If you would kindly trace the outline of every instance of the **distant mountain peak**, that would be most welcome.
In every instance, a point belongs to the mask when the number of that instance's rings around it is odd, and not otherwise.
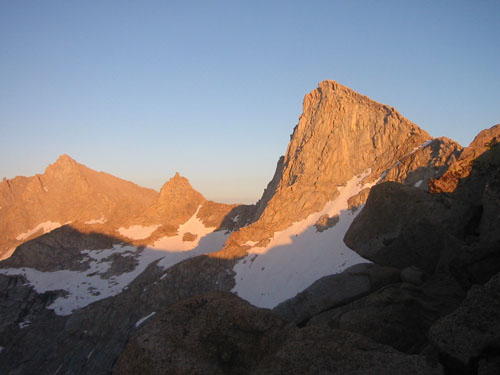
[[[60,155],[56,161],[56,163],[59,162],[75,162],[75,160],[68,155],[69,154],[64,153]]]
[[[45,171],[45,174],[57,171],[59,173],[63,172],[61,173],[69,172],[76,169],[81,165],[75,160],[68,155],[67,154],[63,154],[58,157],[56,161],[48,166]]]
[[[55,163],[53,164],[58,165],[62,165],[60,166],[69,165],[74,166],[78,164],[78,162],[66,154],[61,154],[57,159]]]
[[[160,194],[158,202],[161,204],[167,204],[171,205],[174,201],[178,203],[185,202],[199,202],[200,204],[205,201],[205,198],[196,190],[192,187],[188,179],[180,175],[178,171],[176,174],[163,185],[160,191]]]
[[[174,176],[167,181],[162,187],[160,193],[160,200],[162,195],[166,195],[167,196],[175,192],[175,193],[185,191],[183,192],[190,191],[195,191],[186,177],[182,176],[177,171]]]

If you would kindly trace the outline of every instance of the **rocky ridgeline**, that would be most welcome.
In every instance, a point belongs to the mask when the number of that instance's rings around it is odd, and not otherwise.
[[[197,217],[208,227],[230,231],[247,221],[250,206],[222,204],[207,200],[191,186],[187,179],[177,174],[164,184],[159,194],[152,190],[144,188],[102,172],[97,172],[75,161],[66,155],[62,155],[56,162],[48,167],[44,174],[31,177],[17,177],[11,180],[4,179],[0,184],[0,259],[8,259],[16,248],[26,242],[62,226],[71,227],[71,229],[57,234],[59,238],[65,233],[98,234],[108,236],[99,243],[95,243],[86,249],[109,248],[110,244],[122,242],[138,246],[145,246],[164,236],[173,236],[177,234],[177,228],[197,213]],[[21,248],[8,263],[27,266],[23,261],[30,257],[29,264],[34,264],[34,257],[41,258],[28,249],[40,248],[37,243],[29,243]],[[87,243],[81,246],[77,243],[73,246],[63,245],[57,240],[52,240],[51,256],[61,260],[70,257],[69,246],[75,251],[84,250]],[[133,226],[144,227],[155,226],[155,230],[145,238],[137,239],[120,234],[119,228],[127,228]],[[71,234],[61,242],[68,243],[73,241]],[[59,261],[60,269],[65,269],[67,262]],[[46,256],[48,252],[41,252]]]
[[[229,257],[246,253],[245,242],[252,241],[264,245],[273,234],[305,218],[310,214],[321,210],[330,201],[338,196],[338,188],[343,186],[351,179],[368,171],[368,175],[363,182],[367,184],[382,180],[390,180],[408,184],[420,183],[424,188],[429,179],[441,176],[460,154],[463,148],[455,142],[446,138],[433,139],[429,134],[405,118],[393,108],[376,102],[333,81],[322,81],[317,88],[305,96],[302,115],[294,130],[285,156],[279,160],[275,174],[256,206],[251,224],[241,229],[230,238],[224,254]],[[357,199],[357,205],[364,203],[364,199]]]
[[[21,243],[53,229],[64,224],[78,222],[82,223],[94,221],[102,223],[103,231],[117,225],[127,222],[131,214],[144,211],[158,199],[158,193],[151,189],[147,189],[105,173],[92,170],[65,155],[61,155],[56,162],[48,167],[43,174],[30,177],[17,177],[10,180],[4,179],[0,184],[0,243],[0,259],[8,257],[14,248]],[[46,227],[38,226],[46,222]]]
[[[183,224],[196,213],[205,226],[230,231],[242,224],[248,215],[246,212],[250,210],[250,206],[235,204],[226,204],[218,203],[205,199],[202,194],[194,189],[186,178],[177,173],[173,177],[162,186],[158,199],[145,212],[140,214],[130,221],[135,225],[141,225],[145,226],[153,224],[160,224],[165,228],[156,233],[156,237],[162,232],[174,234],[179,224]]]
[[[111,266],[102,277],[108,281],[136,267],[148,244],[166,236],[174,238],[180,226],[195,215],[207,227],[233,232],[220,252],[190,258],[164,269],[157,257],[118,294],[78,308],[68,315],[56,315],[51,305],[68,294],[64,289],[36,293],[22,276],[0,274],[0,373],[117,374],[140,373],[194,374],[198,373],[263,374],[297,373],[390,374],[498,374],[500,359],[498,329],[498,276],[488,280],[500,271],[499,149],[495,144],[500,126],[482,132],[466,150],[447,138],[434,139],[392,108],[375,102],[333,81],[324,81],[304,99],[304,112],[294,131],[286,155],[279,160],[274,177],[256,206],[223,205],[208,201],[178,174],[165,184],[161,191],[131,205],[117,192],[117,199],[101,194],[106,221],[100,220],[101,206],[88,204],[81,216],[58,216],[59,202],[39,216],[8,233],[10,240],[45,221],[73,222],[37,238],[43,229],[9,245],[26,241],[1,267],[32,267],[40,271],[89,270],[93,261],[83,252],[121,246],[136,248],[135,254],[113,254],[104,259]],[[348,198],[348,208],[359,213],[345,238],[347,244],[374,264],[357,264],[340,273],[323,277],[273,310],[259,309],[229,293],[236,285],[234,265],[253,246],[266,246],[273,234],[323,208],[351,178],[368,172],[363,183],[376,185]],[[88,197],[111,182],[102,180],[107,175],[87,169],[64,155],[42,175],[1,182],[0,198],[10,217],[22,218],[49,202],[40,193],[58,192],[61,205],[71,204],[78,195]],[[322,235],[336,229],[342,218],[319,216],[314,232]],[[128,226],[153,227],[151,233],[140,239],[127,238],[116,229]],[[197,241],[196,234],[185,232],[182,241]],[[35,180],[56,181],[50,187]]]
[[[453,192],[435,194],[415,187],[389,182],[374,186],[365,207],[349,229],[345,239],[353,248],[376,263],[355,265],[342,273],[324,277],[293,298],[281,303],[272,311],[256,308],[229,294],[208,294],[172,305],[145,325],[133,335],[114,369],[114,374],[153,373],[183,374],[196,373],[265,374],[271,373],[378,374],[500,374],[500,291],[499,287],[500,273],[500,145],[495,146],[494,138],[500,134],[500,125],[479,134],[478,140],[485,134],[494,134],[485,138],[489,147],[478,151],[473,141],[466,154],[475,153],[476,158],[469,161]],[[464,167],[463,159],[455,161]]]

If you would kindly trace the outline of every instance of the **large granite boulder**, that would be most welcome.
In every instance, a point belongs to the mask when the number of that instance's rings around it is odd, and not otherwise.
[[[331,309],[315,316],[309,320],[308,325],[326,325],[332,328],[340,329],[358,333],[384,344],[389,345],[401,351],[409,353],[418,353],[428,344],[427,333],[432,323],[442,316],[451,312],[459,305],[464,295],[463,291],[453,278],[444,275],[440,275],[429,279],[426,283],[419,287],[406,283],[391,284],[346,305]]]
[[[346,304],[354,300],[386,285],[392,283],[400,282],[400,274],[399,270],[392,268],[379,266],[375,264],[364,263],[353,266],[338,274],[326,276],[316,281],[310,286],[298,294],[294,297],[283,302],[274,308],[274,311],[289,320],[299,325],[304,323],[315,315],[338,306]]]
[[[374,342],[356,334],[320,327],[308,327],[300,329],[290,324],[269,310],[257,308],[229,293],[216,292],[199,296],[172,306],[143,326],[130,341],[120,357],[114,369],[114,374],[124,375],[129,374],[242,374],[405,374],[442,374],[440,366],[428,364],[424,358],[402,354],[389,347]]]
[[[479,133],[470,146],[465,149],[458,159],[440,179],[434,179],[429,182],[430,194],[415,187],[388,182],[373,187],[363,210],[356,218],[344,237],[346,244],[362,256],[379,264],[403,268],[410,266],[416,266],[430,273],[434,272],[438,263],[447,265],[454,257],[456,266],[457,257],[453,254],[465,245],[475,247],[477,243],[488,246],[500,240],[500,146],[498,142],[500,138],[500,124]]]
[[[362,256],[378,264],[401,268],[416,266],[428,272],[433,273],[443,250],[454,237],[462,235],[471,215],[471,210],[468,204],[447,197],[437,196],[417,188],[392,182],[387,182],[373,187],[363,211],[358,215],[344,237],[345,243]]]
[[[476,285],[469,290],[466,298],[458,309],[434,323],[429,332],[430,341],[438,347],[450,368],[465,368],[473,374],[482,367],[485,373],[488,368],[495,372],[489,372],[493,374],[500,374],[500,341],[500,274],[496,274],[488,283],[482,286]]]

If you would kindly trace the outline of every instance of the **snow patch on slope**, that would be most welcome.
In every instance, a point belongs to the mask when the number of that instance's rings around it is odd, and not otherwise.
[[[120,234],[130,239],[137,240],[145,239],[151,236],[151,234],[161,225],[154,225],[145,227],[143,226],[138,225],[134,225],[127,228],[121,227],[117,230]]]
[[[135,327],[137,328],[138,327],[144,322],[148,319],[155,315],[156,313],[157,312],[152,312],[152,313],[140,319],[135,323]]]
[[[31,321],[28,320],[24,320],[26,321],[21,322],[18,324],[20,329],[23,329],[29,327],[31,325]]]
[[[201,204],[194,215],[184,224],[180,225],[175,236],[165,236],[156,241],[149,249],[157,250],[169,253],[157,264],[165,269],[170,267],[179,262],[185,259],[203,254],[219,251],[224,245],[230,233],[222,231],[213,232],[217,227],[206,227],[197,215],[201,207]],[[183,235],[189,233],[196,235],[195,241],[183,241]]]
[[[39,231],[42,230],[44,234],[62,226],[62,224],[57,222],[56,222],[49,221],[38,224],[37,226],[30,230],[24,233],[20,234],[16,237],[16,240],[21,241],[26,239],[35,234]]]
[[[43,272],[30,268],[14,268],[0,269],[0,274],[13,275],[22,275],[37,293],[62,290],[65,294],[57,298],[47,307],[54,310],[57,315],[69,315],[76,309],[84,307],[93,302],[119,294],[154,261],[160,260],[158,265],[166,269],[187,258],[211,252],[218,251],[223,247],[229,234],[223,231],[213,232],[214,228],[207,228],[194,214],[185,224],[179,226],[178,235],[161,239],[152,246],[141,249],[128,245],[116,245],[109,249],[80,251],[86,257],[80,262],[88,262],[90,268],[84,271],[62,270],[51,272]],[[136,262],[135,268],[129,272],[109,272],[116,255],[122,258],[133,257]],[[185,232],[197,234],[198,238],[194,241],[181,241]]]
[[[111,255],[119,253],[124,254],[124,256],[136,254],[139,250],[132,246],[115,245],[112,249],[100,250],[85,250],[81,252],[90,258],[89,269],[83,271],[61,270],[50,272],[43,272],[30,268],[15,268],[1,269],[0,273],[10,275],[20,275],[24,276],[37,293],[62,290],[66,295],[57,298],[48,308],[53,310],[58,315],[70,315],[74,310],[85,306],[96,301],[118,294],[144,270],[155,258],[142,253],[138,258],[139,263],[133,271],[114,276],[102,277],[109,269],[113,261],[108,259]]]
[[[242,298],[259,307],[271,308],[283,301],[294,296],[318,279],[329,274],[338,273],[355,264],[369,262],[347,247],[343,241],[343,237],[354,219],[361,210],[352,211],[348,209],[348,199],[367,187],[371,187],[375,183],[362,185],[363,179],[370,174],[370,170],[361,175],[353,178],[343,187],[339,188],[339,196],[334,200],[327,203],[322,211],[309,215],[306,219],[295,223],[285,230],[275,233],[270,243],[265,247],[255,247],[250,249],[247,256],[241,259],[234,267],[236,285],[232,291]],[[320,217],[325,214],[332,216],[339,215],[339,222],[333,227],[321,232],[316,231],[314,225]],[[245,245],[250,245],[254,242],[248,241]]]
[[[85,222],[85,224],[90,224],[88,225],[97,224],[102,224],[106,223],[107,219],[103,216],[105,215],[100,215],[102,216],[98,219],[93,219]]]
[[[396,163],[384,171],[379,179],[379,181],[381,181],[385,179],[390,170],[396,167],[404,160],[408,157],[412,155],[419,150],[424,148],[431,144],[434,140],[435,139],[431,139],[427,141],[418,146],[417,146],[410,152],[397,161],[396,162]]]

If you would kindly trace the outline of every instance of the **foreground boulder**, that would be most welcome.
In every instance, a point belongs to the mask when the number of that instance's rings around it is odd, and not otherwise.
[[[484,252],[484,248],[494,248],[500,239],[500,143],[500,124],[481,132],[460,157],[441,178],[429,182],[430,193],[414,187],[388,182],[373,187],[363,210],[356,218],[343,239],[347,245],[362,256],[378,264],[402,268],[415,266],[431,274],[437,271],[442,272],[453,263],[453,268],[468,267],[468,260],[478,263],[478,259],[466,247]],[[494,259],[496,255],[490,254],[489,258]],[[485,262],[485,268],[492,268]],[[457,257],[458,251],[463,254]]]
[[[389,285],[346,305],[331,309],[315,316],[308,322],[308,326],[315,325],[325,325],[331,328],[346,330],[357,333],[383,344],[391,346],[400,351],[408,353],[419,353],[428,344],[427,333],[429,328],[434,321],[457,308],[463,298],[463,291],[453,278],[442,275],[434,277],[419,287],[406,283],[398,283]]]
[[[346,304],[388,284],[400,281],[400,272],[396,269],[388,267],[384,267],[368,263],[364,263],[350,267],[341,273],[323,277],[294,297],[285,301],[274,308],[274,311],[292,322],[301,325],[315,315],[338,306]]]
[[[467,218],[471,215],[469,205],[448,197],[439,197],[417,188],[392,182],[386,182],[372,188],[366,205],[348,230],[344,238],[345,243],[365,258],[382,265],[397,267],[402,269],[409,266],[416,266],[428,272],[433,273],[443,250],[452,237],[460,236],[468,222]]]
[[[466,298],[457,310],[436,322],[431,328],[429,334],[431,340],[439,349],[447,361],[449,366],[458,370],[466,368],[469,373],[500,374],[500,274],[496,274],[488,283],[483,286],[475,285],[470,289]]]
[[[301,329],[289,324],[269,310],[257,308],[229,293],[214,292],[187,300],[172,306],[148,323],[132,338],[120,357],[114,369],[114,374],[310,374],[442,374],[441,367],[429,365],[423,357],[402,354],[389,347],[374,342],[356,334],[322,327],[308,327]]]

